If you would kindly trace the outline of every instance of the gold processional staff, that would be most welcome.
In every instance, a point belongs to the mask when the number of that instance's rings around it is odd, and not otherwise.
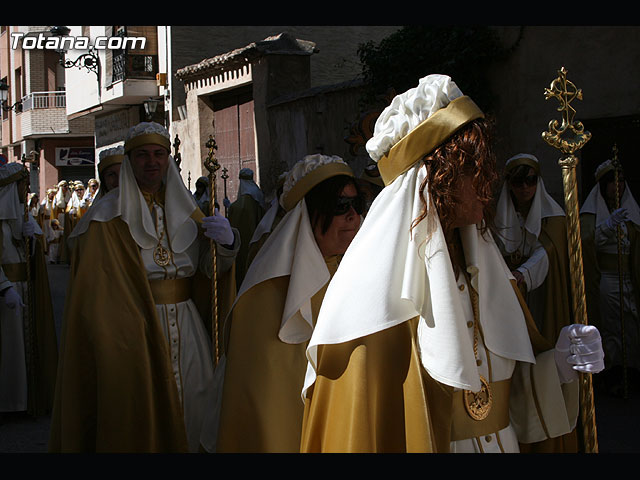
[[[621,332],[621,338],[623,361],[623,398],[628,399],[628,385],[627,362],[627,357],[625,333],[624,314],[624,293],[622,240],[623,234],[622,229],[622,225],[618,224],[616,228],[617,240],[618,266],[619,290],[619,305]],[[617,145],[614,145],[613,152],[612,164],[614,168],[615,178],[615,210],[619,209],[621,205],[621,194],[619,186],[619,176],[622,169],[617,153],[618,153]]]
[[[556,109],[562,112],[563,116],[561,125],[557,120],[550,121],[548,131],[542,133],[542,138],[550,145],[561,151],[563,155],[558,162],[562,170],[565,206],[567,218],[567,230],[573,310],[576,322],[587,325],[587,318],[579,217],[578,193],[576,175],[578,159],[575,153],[591,139],[591,134],[585,130],[581,122],[574,121],[575,111],[571,106],[571,102],[576,99],[582,100],[582,91],[566,78],[567,71],[562,67],[558,76],[544,92],[545,99],[556,98],[561,105]],[[591,373],[580,373],[580,414],[584,447],[586,453],[598,453],[598,448],[592,378]],[[573,134],[572,138],[563,138],[566,134]]]
[[[30,399],[35,399],[36,386],[37,344],[33,304],[33,281],[31,269],[31,252],[32,246],[31,237],[26,236],[23,243],[26,269],[26,288],[24,292],[24,299],[23,316],[25,340],[26,360],[27,376],[30,395]],[[24,203],[24,223],[30,222],[30,217],[28,201],[29,195],[29,182],[25,181],[24,195],[23,199]],[[26,179],[28,179],[28,170],[26,166],[27,159],[23,157],[23,167],[27,173]],[[29,402],[29,412],[32,408],[35,415],[35,406]]]
[[[212,261],[212,277],[211,288],[212,310],[212,332],[214,348],[214,366],[217,366],[220,359],[219,338],[218,305],[217,290],[217,248],[214,240],[210,238],[210,245]],[[215,215],[216,195],[216,171],[221,167],[215,156],[215,151],[217,147],[214,137],[210,135],[209,139],[206,144],[209,152],[204,163],[205,168],[209,171],[210,199],[210,215]]]

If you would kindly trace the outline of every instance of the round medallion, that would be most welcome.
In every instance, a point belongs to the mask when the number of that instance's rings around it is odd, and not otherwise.
[[[160,245],[155,247],[153,254],[153,258],[156,264],[163,267],[167,266],[170,262],[170,253],[167,249]]]
[[[476,393],[469,390],[464,390],[463,393],[464,404],[468,414],[475,420],[482,420],[486,418],[491,410],[492,402],[492,395],[488,381],[480,375],[481,387],[480,391]]]

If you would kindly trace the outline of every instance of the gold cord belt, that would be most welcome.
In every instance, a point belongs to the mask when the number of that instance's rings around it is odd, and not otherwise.
[[[2,268],[8,280],[12,282],[20,282],[27,281],[27,276],[26,263],[22,262],[23,263],[2,264]]]
[[[150,280],[150,285],[155,305],[174,304],[186,301],[191,297],[192,276],[183,278],[162,280]]]

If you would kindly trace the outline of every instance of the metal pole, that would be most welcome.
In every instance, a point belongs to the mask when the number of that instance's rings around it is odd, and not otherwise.
[[[214,240],[210,238],[210,243],[212,267],[211,297],[212,299],[212,332],[214,348],[214,366],[217,366],[220,358],[219,337],[218,307],[217,288],[217,247]],[[205,144],[209,151],[208,155],[204,163],[205,168],[209,171],[210,201],[211,215],[215,214],[216,194],[216,171],[221,167],[215,156],[214,151],[218,148],[214,139],[210,134],[209,141]]]
[[[563,120],[561,125],[554,119],[549,124],[549,130],[542,133],[543,139],[550,145],[560,150],[564,154],[558,162],[562,170],[564,195],[567,219],[567,233],[569,248],[569,260],[572,295],[572,304],[576,322],[587,325],[587,317],[579,217],[578,191],[576,177],[578,158],[575,154],[591,137],[590,132],[585,132],[582,123],[574,121],[575,111],[571,106],[571,102],[576,99],[582,99],[582,91],[566,79],[566,69],[562,67],[558,76],[545,91],[545,99],[556,98],[560,103],[559,111],[563,112]],[[592,378],[591,373],[580,373],[580,413],[585,453],[598,453],[598,448]],[[574,137],[569,139],[563,138],[566,132],[572,133]]]

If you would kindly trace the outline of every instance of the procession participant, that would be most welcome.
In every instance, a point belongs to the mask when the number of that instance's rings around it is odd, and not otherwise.
[[[275,194],[268,209],[258,224],[250,241],[247,255],[246,268],[248,269],[253,260],[272,232],[283,218],[286,212],[280,202],[280,199],[288,172],[283,172],[278,178]]]
[[[306,367],[305,351],[327,284],[360,225],[361,202],[350,167],[338,156],[308,155],[294,165],[285,181],[281,202],[287,213],[268,239],[250,266],[231,313],[225,325],[226,349],[226,369],[222,394],[220,428],[217,444],[217,452],[299,452],[303,405],[300,398]]]
[[[205,215],[209,215],[210,209],[210,197],[209,180],[207,176],[202,176],[197,179],[195,184],[196,190],[193,195],[195,201],[200,209]]]
[[[581,325],[566,326],[555,349],[537,331],[487,227],[491,224],[491,211],[488,207],[497,176],[487,123],[481,110],[445,75],[430,75],[420,80],[419,85],[394,98],[379,118],[367,146],[387,185],[377,198],[328,287],[307,352],[309,362],[303,395],[305,406],[301,452],[516,452],[520,442],[530,443],[564,435],[575,428],[578,410],[577,370],[598,371],[601,361],[597,328]]]
[[[101,151],[99,155],[98,171],[99,173],[99,182],[100,186],[96,196],[96,200],[102,197],[107,193],[117,187],[119,183],[119,177],[120,169],[124,156],[124,146],[118,146],[107,149]]]
[[[18,412],[25,411],[34,416],[40,416],[50,411],[53,399],[57,359],[57,340],[48,278],[41,240],[42,231],[31,214],[25,222],[24,198],[29,185],[28,172],[21,164],[15,162],[0,166],[0,295],[2,299],[0,303],[0,412]],[[30,249],[26,252],[27,238]]]
[[[53,264],[59,263],[59,246],[63,231],[57,219],[52,219],[50,226],[46,233],[46,239],[48,247],[46,255],[47,257],[48,263]]]
[[[231,301],[223,294],[234,295],[233,263],[238,245],[238,235],[221,215],[204,218],[185,186],[170,153],[169,132],[159,124],[143,122],[130,129],[125,144],[125,155],[121,167],[119,187],[110,191],[90,209],[72,235],[75,239],[63,325],[60,366],[58,374],[49,448],[57,452],[86,451],[109,452],[197,452],[212,385],[213,363],[207,315],[212,311],[205,305],[198,305],[193,299],[208,296],[212,268],[210,238],[217,243],[217,269],[221,303]]]
[[[616,191],[614,165],[609,159],[598,166],[595,173],[596,184],[587,197],[581,209],[581,233],[584,256],[585,282],[589,323],[597,325],[602,334],[606,368],[602,381],[611,394],[623,396],[623,369],[626,361],[630,381],[636,380],[640,369],[640,323],[638,311],[640,304],[640,209],[625,179],[623,170],[619,172],[619,207],[616,209]],[[618,225],[622,233],[619,251],[617,233]],[[621,278],[623,291],[623,304],[620,303],[620,292]],[[622,264],[622,275],[619,274],[619,259]],[[623,336],[626,354],[623,358]]]
[[[228,217],[230,224],[240,232],[241,244],[236,265],[236,282],[239,289],[244,278],[247,268],[247,261],[250,242],[257,227],[265,212],[264,195],[260,188],[253,180],[253,171],[248,168],[242,168],[239,174],[239,186],[236,200],[228,207]]]
[[[67,180],[63,180],[58,183],[56,195],[54,201],[54,216],[51,218],[57,218],[64,225],[64,217],[66,210],[67,205],[71,197],[71,193],[69,190],[69,186]]]
[[[47,189],[45,197],[41,203],[40,211],[42,220],[41,225],[43,232],[44,249],[46,254],[48,254],[48,240],[51,230],[51,223],[53,219],[53,214],[54,208],[53,204],[56,193],[56,188],[52,187],[52,188]]]
[[[504,182],[497,202],[495,223],[496,231],[495,240],[525,300],[540,333],[554,344],[562,328],[571,323],[570,287],[567,231],[564,209],[546,192],[537,157],[529,154],[518,154],[507,160],[504,170]]]
[[[97,179],[91,178],[87,183],[87,189],[84,194],[80,203],[80,208],[86,212],[87,209],[91,207],[92,204],[96,197],[97,193],[99,190],[99,183]]]
[[[86,211],[87,207],[82,204],[85,193],[85,186],[80,180],[73,183],[73,192],[67,206],[66,212],[71,220],[70,226],[72,230],[83,215]]]

